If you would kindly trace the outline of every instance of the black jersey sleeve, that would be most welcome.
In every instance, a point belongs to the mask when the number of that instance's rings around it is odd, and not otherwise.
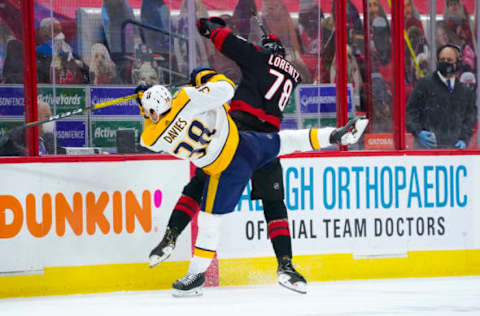
[[[211,37],[210,37],[217,50],[218,50],[223,54],[237,63],[239,66],[249,68],[247,67],[253,66],[251,62],[257,60],[258,55],[260,55],[261,48],[254,44],[234,34],[230,28],[225,27],[221,27],[212,32]]]

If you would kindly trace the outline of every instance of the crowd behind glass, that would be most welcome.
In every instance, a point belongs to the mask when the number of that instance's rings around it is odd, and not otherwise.
[[[85,28],[86,35],[76,31],[78,21],[51,17],[49,12],[36,11],[36,28],[35,32],[37,63],[37,79],[39,84],[74,85],[127,85],[134,86],[142,82],[149,84],[173,84],[186,81],[191,68],[189,64],[188,11],[187,1],[183,1],[181,10],[170,10],[168,1],[142,0],[140,9],[134,11],[127,0],[104,0],[98,15],[92,14],[91,18],[99,19],[98,29]],[[392,133],[392,84],[395,79],[392,61],[391,8],[382,6],[379,0],[368,0],[368,35],[364,31],[364,22],[362,1],[347,0],[347,36],[348,80],[354,91],[354,112],[369,112],[371,119],[369,133]],[[436,15],[436,21],[430,21],[429,1],[404,0],[405,56],[405,104],[409,101],[410,95],[419,81],[437,71],[436,49],[446,44],[452,44],[460,48],[455,77],[475,94],[476,84],[476,21],[465,5],[467,0],[444,0],[443,13]],[[290,12],[282,0],[262,0],[261,18],[266,29],[279,37],[286,49],[288,59],[293,62],[301,73],[303,84],[334,83],[336,74],[335,61],[335,8],[331,0],[328,8],[313,0],[299,0],[298,12]],[[19,15],[14,6],[7,6],[0,14],[0,84],[23,84],[23,57],[21,35],[22,27],[12,22],[12,15]],[[252,15],[257,9],[254,1],[240,0],[232,2],[233,11],[221,12],[221,16],[235,33],[248,40],[260,43],[262,33]],[[241,74],[237,66],[217,51],[209,41],[195,34],[195,40],[189,42],[195,44],[196,65],[209,65],[238,82]],[[130,19],[165,31],[157,32],[130,24],[121,32],[122,23]],[[196,18],[210,15],[202,1],[195,1]],[[475,135],[464,141],[468,147],[477,148]],[[80,40],[99,37],[95,43]],[[122,48],[122,35],[126,39]],[[475,110],[471,115],[476,119]],[[415,148],[425,148],[421,144]]]

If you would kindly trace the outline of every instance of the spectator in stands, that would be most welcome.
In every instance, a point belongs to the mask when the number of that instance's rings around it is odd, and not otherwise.
[[[71,47],[65,40],[65,35],[62,31],[61,25],[57,19],[48,17],[42,20],[38,29],[40,42],[36,49],[37,55],[37,70],[39,83],[49,83],[54,82],[58,84],[73,84],[88,83],[88,68],[85,63],[74,55]]]
[[[6,54],[7,43],[12,37],[12,36],[11,32],[6,24],[4,24],[0,19],[0,82],[3,82],[2,77]]]
[[[438,21],[436,27],[436,35],[435,33],[436,46],[439,47],[447,44],[450,43],[460,46],[460,40],[453,30],[450,30],[446,22],[444,21]]]
[[[454,42],[460,46],[462,51],[461,60],[461,66],[458,75],[460,81],[466,83],[470,88],[474,89],[476,85],[476,77],[474,73],[476,72],[476,55],[474,51],[474,42],[473,35],[470,24],[470,17],[465,7],[460,0],[446,0],[446,4],[444,14],[444,21],[446,22],[447,26],[456,36],[458,41]]]
[[[384,66],[390,63],[391,59],[391,35],[389,23],[384,9],[381,5],[378,0],[369,0],[368,11],[369,9],[369,25],[371,36],[371,41],[372,61],[374,61],[374,67],[379,68],[380,66]]]
[[[10,39],[7,43],[6,49],[5,60],[2,77],[3,83],[8,84],[23,84],[23,46],[21,42],[15,39]]]
[[[309,71],[300,55],[301,49],[297,34],[293,22],[285,5],[281,0],[263,0],[262,3],[263,10],[262,15],[263,23],[267,31],[278,35],[286,50],[286,58],[293,63],[301,75],[304,83],[311,83],[312,79]]]
[[[91,51],[91,58],[89,67],[90,73],[89,78],[91,83],[96,85],[105,84],[110,84],[117,83],[117,74],[116,67],[110,57],[109,53],[107,49],[102,43],[97,43],[92,46]]]
[[[320,40],[319,25],[320,21],[324,18],[322,11],[314,0],[301,0],[300,3],[298,20],[297,29],[300,41],[301,52],[304,54],[310,54],[319,55],[321,46]]]
[[[364,41],[362,21],[360,19],[358,11],[353,3],[349,0],[347,0],[347,81],[352,84],[354,96],[354,106],[355,111],[363,111],[360,105],[360,93],[363,84],[363,80],[360,68],[364,61],[364,47],[363,43]],[[336,57],[335,55],[331,63],[329,76],[330,74],[329,82],[335,83],[336,77]],[[333,17],[335,17],[335,5],[333,2],[332,7]]]
[[[355,57],[353,54],[351,46],[347,44],[347,82],[352,84],[354,101],[353,99],[354,111],[363,111],[360,107],[360,90],[363,84],[361,75],[360,70]],[[336,54],[332,61],[332,65],[330,68],[330,81],[328,82],[335,83],[336,81],[336,69],[335,65],[336,61]]]
[[[372,71],[371,75],[372,81],[372,90],[367,93],[372,93],[372,106],[373,110],[371,122],[372,131],[379,133],[392,133],[392,102],[390,86],[393,78],[391,59],[391,33],[389,23],[384,9],[381,5],[378,0],[369,0],[368,4],[370,41],[369,45],[370,51],[370,61],[372,64]]]
[[[154,26],[167,32],[172,32],[172,29],[170,21],[170,11],[164,0],[142,0],[141,9],[141,22],[149,25]],[[143,29],[143,32],[147,46],[155,53],[169,54],[171,52],[170,48],[170,39],[168,35],[159,32]]]
[[[164,81],[160,71],[157,63],[154,58],[152,51],[144,44],[140,44],[136,50],[135,58],[132,71],[132,82],[138,85],[141,81],[149,85],[164,83]]]
[[[473,38],[473,34],[470,26],[470,22],[469,15],[465,7],[460,0],[445,0],[444,20],[447,24],[450,29],[454,31],[461,40],[463,45],[469,45],[471,48],[474,47]]]
[[[457,72],[461,53],[460,48],[452,44],[447,44],[438,48],[437,55],[437,70],[431,75],[420,80],[415,87],[408,102],[406,113],[406,122],[407,130],[415,135],[417,143],[420,148],[455,148],[462,149],[466,148],[472,135],[477,115],[474,92],[456,78],[455,73]]]
[[[316,75],[316,79],[323,83],[327,83],[330,82],[330,69],[332,65],[335,54],[335,22],[333,17],[328,17],[321,20],[321,48],[320,52],[321,56],[320,76]]]
[[[323,12],[314,0],[302,0],[300,2],[298,20],[296,30],[297,35],[300,46],[300,50],[301,56],[312,78],[312,82],[320,82],[320,68],[322,49],[322,39],[320,30],[321,30],[320,26],[325,17],[324,17]]]
[[[103,29],[105,35],[107,47],[110,53],[110,55],[117,67],[118,72],[122,82],[129,84],[133,82],[131,81],[132,75],[131,73],[132,69],[131,61],[127,60],[124,55],[129,55],[135,53],[135,48],[140,44],[140,40],[138,28],[131,25],[125,26],[125,52],[122,52],[121,40],[122,38],[122,24],[127,20],[135,20],[132,8],[131,8],[127,0],[104,0],[101,9],[101,17]]]
[[[405,16],[404,27],[407,32],[408,38],[408,44],[410,44],[413,52],[409,49],[408,45],[405,45],[405,73],[406,89],[411,90],[414,84],[428,72],[429,50],[422,23],[417,9],[412,1],[413,0],[404,0],[404,8]]]
[[[24,126],[20,126],[7,131],[4,135],[0,137],[0,156],[26,156],[25,130]],[[39,144],[39,155],[45,155],[54,153],[54,139],[53,134],[55,125],[54,121],[40,125],[38,128]],[[50,108],[48,104],[40,101],[38,103],[38,120],[42,120],[51,116]]]
[[[238,2],[234,9],[233,14],[232,20],[229,24],[229,21],[226,21],[227,23],[234,33],[248,40],[252,29],[252,23],[256,23],[252,14],[252,13],[259,14],[254,0],[243,0]]]
[[[122,54],[121,39],[121,31],[122,23],[128,20],[135,20],[133,12],[127,0],[104,0],[101,9],[102,25],[105,33],[107,45],[114,61],[117,62],[123,58]],[[127,53],[133,53],[135,45],[139,43],[138,34],[138,28],[129,26],[125,28],[126,50]]]

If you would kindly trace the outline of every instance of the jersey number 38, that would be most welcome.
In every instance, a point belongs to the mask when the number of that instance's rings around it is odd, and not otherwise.
[[[216,130],[211,131],[198,120],[193,120],[188,129],[188,138],[192,141],[183,141],[179,143],[172,153],[179,155],[182,150],[188,151],[187,158],[191,158],[195,155],[195,159],[198,159],[206,155],[207,151],[207,147],[210,142],[213,135],[215,134]]]

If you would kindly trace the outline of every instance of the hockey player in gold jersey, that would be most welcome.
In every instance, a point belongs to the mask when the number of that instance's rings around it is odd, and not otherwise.
[[[232,81],[223,75],[214,73],[205,84],[194,87],[183,87],[173,98],[166,87],[157,85],[146,90],[141,98],[141,104],[145,118],[145,126],[141,138],[141,145],[157,152],[161,151],[169,153],[179,158],[189,160],[208,175],[205,185],[200,212],[198,216],[198,227],[199,231],[194,251],[187,275],[173,283],[174,295],[181,296],[200,295],[205,281],[204,274],[214,256],[219,239],[219,227],[221,223],[222,215],[233,211],[247,183],[255,170],[267,167],[277,156],[298,151],[310,151],[336,144],[348,145],[356,143],[368,124],[368,120],[362,117],[357,117],[341,128],[330,128],[294,130],[284,130],[277,133],[244,132],[239,131],[228,113],[227,103],[233,96],[235,87]],[[169,257],[175,245],[166,245],[162,256],[150,256],[150,265],[154,266]],[[298,287],[297,292],[305,293],[306,289]]]

